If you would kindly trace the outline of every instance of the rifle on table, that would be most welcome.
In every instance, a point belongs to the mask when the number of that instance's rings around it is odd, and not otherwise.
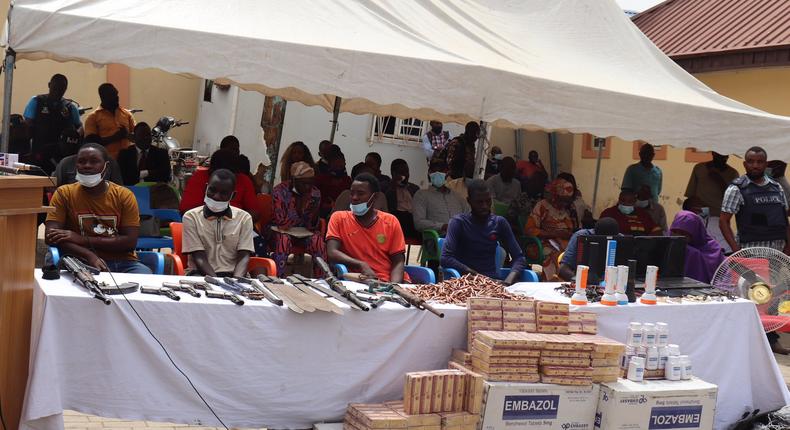
[[[75,257],[69,256],[65,256],[61,258],[63,267],[74,276],[75,282],[79,282],[86,289],[93,294],[95,298],[109,305],[111,301],[102,290],[98,281],[96,281],[88,267]]]
[[[168,287],[148,287],[142,286],[139,291],[144,294],[160,295],[165,296],[175,301],[179,301],[180,297],[174,292],[174,290]]]
[[[283,300],[279,298],[276,294],[266,287],[263,283],[258,280],[251,279],[240,277],[235,279],[240,283],[249,285],[270,302],[278,306],[283,306]]]
[[[347,305],[353,309],[362,310],[366,310],[336,291],[319,284],[313,280],[305,277],[299,274],[292,275],[286,279],[293,285],[298,287],[311,288],[326,296],[331,297]]]
[[[332,273],[327,263],[320,257],[314,257],[314,259],[325,273],[325,280],[332,290],[338,293],[361,310],[365,311],[369,311],[370,308],[351,291],[346,288]]]
[[[368,285],[370,291],[377,293],[383,292],[397,295],[416,308],[420,310],[426,310],[436,315],[441,318],[444,318],[444,314],[429,304],[423,299],[417,296],[404,287],[396,283],[384,282],[366,276],[358,273],[348,273],[343,276],[350,280]]]
[[[197,291],[197,289],[190,285],[186,284],[177,283],[169,282],[163,282],[162,285],[163,288],[168,288],[173,291],[178,292],[184,292],[198,298],[202,295]]]

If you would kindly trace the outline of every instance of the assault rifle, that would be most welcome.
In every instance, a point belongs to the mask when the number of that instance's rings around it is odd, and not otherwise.
[[[332,273],[327,263],[321,257],[314,257],[314,258],[326,275],[325,280],[332,290],[336,292],[360,309],[364,311],[369,311],[370,307],[357,297],[354,292],[347,289]]]
[[[366,276],[358,273],[348,273],[343,276],[350,280],[366,284],[371,292],[380,293],[388,293],[397,295],[416,308],[420,310],[426,310],[436,315],[441,318],[444,318],[444,313],[438,310],[421,298],[417,296],[404,287],[396,283],[384,282]]]
[[[96,281],[88,267],[75,257],[69,256],[65,256],[61,258],[63,267],[74,276],[75,282],[79,282],[86,289],[93,294],[95,298],[109,305],[111,301],[102,290],[98,281]]]

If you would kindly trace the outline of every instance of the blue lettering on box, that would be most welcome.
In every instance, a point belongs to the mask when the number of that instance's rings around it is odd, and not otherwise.
[[[559,400],[560,395],[520,395],[518,396],[505,396],[502,419],[507,420],[544,419],[556,419],[558,414]]]
[[[597,412],[595,416],[594,427],[597,428],[601,428],[602,422],[602,416],[601,412]]]
[[[701,418],[703,406],[699,406],[659,407],[652,407],[648,430],[674,429],[695,428],[699,428],[702,417]]]

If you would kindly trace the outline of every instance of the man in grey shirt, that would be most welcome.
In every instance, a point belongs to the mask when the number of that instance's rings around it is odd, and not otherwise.
[[[516,167],[515,160],[511,157],[506,157],[502,159],[500,166],[500,173],[492,176],[485,181],[491,191],[493,199],[503,203],[509,204],[521,194],[521,182],[515,179]]]
[[[442,236],[446,233],[448,221],[455,215],[470,211],[469,206],[465,199],[445,186],[445,182],[447,170],[447,163],[443,160],[435,160],[430,163],[428,176],[431,184],[428,189],[419,190],[414,196],[412,201],[414,226],[417,231],[436,230]]]

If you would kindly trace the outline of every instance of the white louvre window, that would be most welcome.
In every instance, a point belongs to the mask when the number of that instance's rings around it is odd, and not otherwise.
[[[393,143],[398,144],[414,145],[418,146],[422,140],[422,136],[428,131],[429,122],[414,118],[404,119],[398,118],[391,116],[373,116],[370,137],[371,142]]]

